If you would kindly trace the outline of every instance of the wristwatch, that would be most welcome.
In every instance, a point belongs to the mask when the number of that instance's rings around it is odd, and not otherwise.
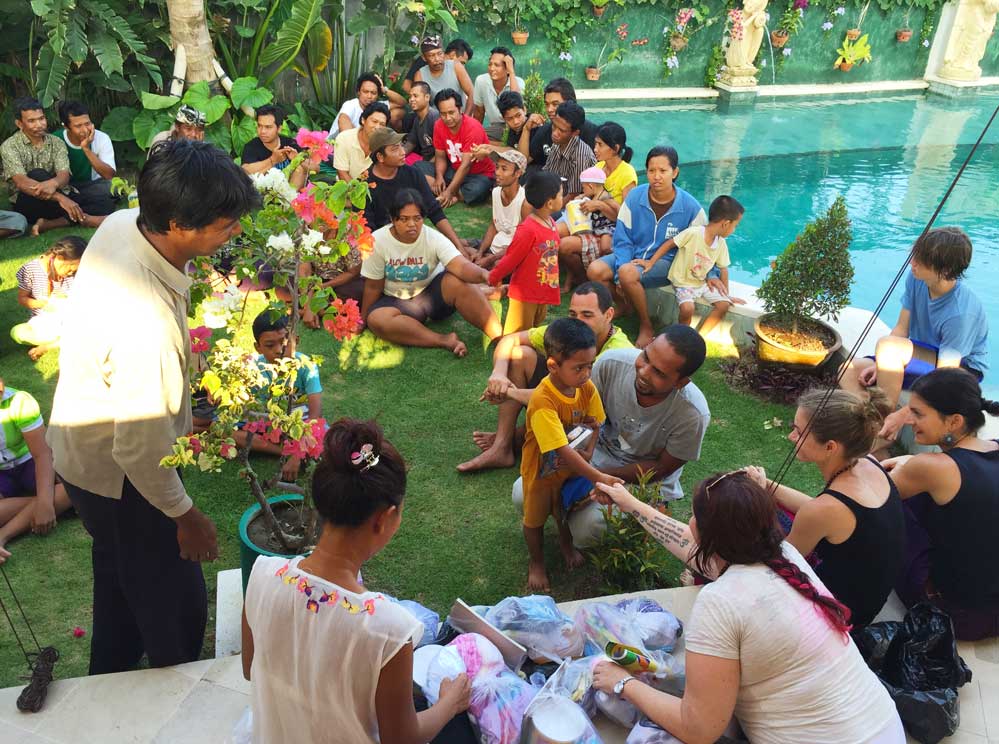
[[[626,683],[635,679],[633,676],[629,675],[624,677],[615,684],[613,688],[613,691],[616,696],[620,698],[622,696]]]

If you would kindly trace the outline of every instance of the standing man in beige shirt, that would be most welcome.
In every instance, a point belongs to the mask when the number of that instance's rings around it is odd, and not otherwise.
[[[177,471],[158,466],[176,439],[192,430],[189,381],[190,345],[187,320],[190,282],[184,268],[191,259],[212,254],[240,230],[239,218],[260,203],[250,178],[224,153],[209,143],[181,140],[154,146],[138,180],[139,209],[120,211],[108,217],[92,238],[76,278],[60,356],[60,372],[48,435],[58,473],[93,542],[94,610],[90,671],[92,675],[133,669],[145,653],[154,668],[196,660],[200,654],[207,617],[207,596],[200,562],[218,558],[215,526],[191,501]]]

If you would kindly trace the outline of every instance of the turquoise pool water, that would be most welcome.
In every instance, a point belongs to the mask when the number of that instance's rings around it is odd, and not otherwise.
[[[926,96],[897,96],[838,101],[827,100],[762,102],[750,109],[721,113],[711,104],[667,104],[636,107],[634,102],[591,102],[586,113],[596,121],[613,120],[623,124],[636,153],[633,163],[641,170],[647,149],[660,141],[676,145],[681,158],[680,184],[707,206],[715,195],[730,193],[748,209],[738,231],[730,240],[733,279],[757,286],[769,270],[770,261],[841,193],[846,199],[855,238],[851,247],[856,276],[850,304],[873,310],[998,103],[999,95],[982,95],[970,101],[955,102]],[[975,256],[965,279],[984,304],[992,325],[990,390],[996,391],[999,375],[999,293],[994,289],[999,270],[999,122],[995,122],[935,224],[960,226],[971,236]],[[900,309],[901,287],[889,301],[881,317],[891,327]]]

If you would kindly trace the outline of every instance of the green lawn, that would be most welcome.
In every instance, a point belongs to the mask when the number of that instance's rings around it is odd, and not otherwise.
[[[510,501],[510,488],[518,472],[513,469],[460,477],[453,467],[476,452],[470,432],[495,426],[493,407],[477,402],[491,366],[477,331],[459,318],[441,326],[455,329],[468,345],[471,353],[461,361],[442,351],[401,348],[374,339],[369,333],[342,345],[320,331],[304,331],[301,349],[326,356],[322,372],[326,418],[349,416],[377,419],[410,464],[409,485],[403,527],[390,545],[365,568],[366,584],[400,597],[414,599],[444,612],[458,595],[472,604],[489,604],[525,590],[526,556],[519,519]],[[76,517],[69,517],[47,538],[26,537],[12,543],[7,572],[42,645],[54,644],[63,656],[56,668],[58,678],[86,674],[89,641],[72,637],[74,625],[89,629],[91,620],[91,575],[88,537]],[[711,348],[711,357],[694,379],[709,401],[713,417],[704,442],[702,459],[686,468],[683,479],[685,490],[710,473],[752,463],[774,471],[787,454],[786,428],[766,430],[763,422],[776,416],[788,423],[791,412],[730,390],[717,366],[719,350]],[[31,391],[49,414],[57,373],[55,353],[34,364],[10,339],[6,329],[26,313],[17,305],[15,272],[22,262],[42,252],[45,246],[65,230],[41,238],[0,242],[0,315],[4,320],[0,341],[0,373],[9,386]],[[221,554],[219,561],[206,567],[211,610],[204,656],[213,656],[215,572],[239,567],[237,524],[250,499],[232,468],[221,474],[185,473],[186,483],[195,501],[218,525]],[[568,575],[555,558],[554,527],[549,527],[550,572],[557,601],[600,594],[600,582],[589,565]],[[25,668],[5,621],[0,617],[0,686],[18,685]],[[448,211],[462,236],[482,236],[489,210],[459,206]],[[815,493],[822,486],[818,475],[796,464],[787,482]],[[0,581],[0,597],[10,607],[8,588]],[[636,326],[627,320],[622,324],[633,338]],[[690,512],[685,499],[677,511],[681,516]],[[150,577],[149,591],[156,591],[155,577]]]

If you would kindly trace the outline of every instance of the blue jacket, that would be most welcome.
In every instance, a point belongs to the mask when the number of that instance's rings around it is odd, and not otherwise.
[[[698,201],[683,189],[676,187],[676,197],[670,210],[658,222],[649,202],[647,183],[633,188],[628,194],[619,212],[613,238],[613,251],[618,267],[637,258],[648,259],[660,245],[691,225],[704,225],[707,221],[705,213]],[[671,262],[675,256],[675,248],[661,260]]]

